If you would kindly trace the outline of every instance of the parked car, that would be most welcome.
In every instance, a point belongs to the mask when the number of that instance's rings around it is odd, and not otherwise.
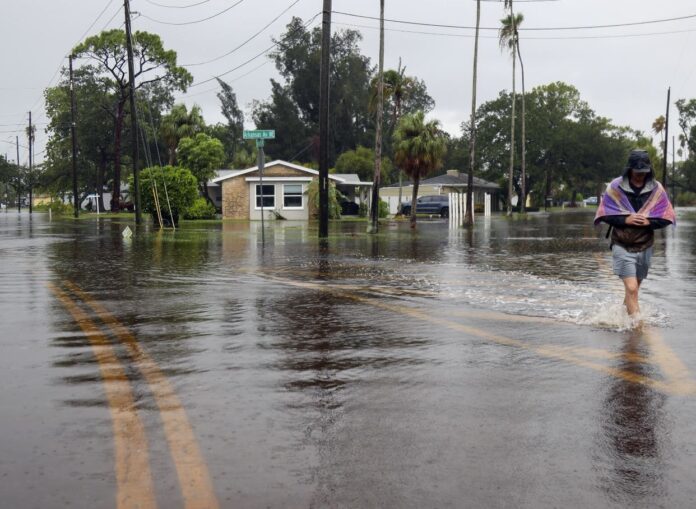
[[[584,205],[596,205],[598,204],[598,200],[596,196],[592,196],[585,199],[582,201],[586,204]]]
[[[449,217],[449,200],[448,195],[430,195],[426,196],[423,196],[417,199],[416,214],[438,215],[444,218]],[[411,203],[409,202],[402,205],[402,210],[404,215],[411,215]]]

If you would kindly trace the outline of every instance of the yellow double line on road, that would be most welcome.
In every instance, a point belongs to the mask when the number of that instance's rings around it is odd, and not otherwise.
[[[113,424],[117,487],[117,509],[131,508],[148,509],[157,507],[149,461],[148,444],[144,427],[136,411],[132,387],[109,339],[89,317],[72,297],[52,283],[48,283],[49,288],[73,317],[89,340],[100,367]],[[174,463],[186,509],[217,509],[219,505],[213,488],[208,469],[183,406],[172,386],[153,359],[143,351],[134,335],[105,308],[71,281],[64,281],[63,285],[92,310],[126,349],[133,364],[140,372],[148,384],[158,407],[168,445]]]

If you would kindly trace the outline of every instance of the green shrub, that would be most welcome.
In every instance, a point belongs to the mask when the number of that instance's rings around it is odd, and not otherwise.
[[[34,209],[39,212],[47,212],[50,210],[52,215],[59,216],[72,214],[74,209],[72,204],[65,203],[61,200],[57,198],[53,198],[50,203],[43,203],[35,206]]]
[[[339,200],[344,198],[342,194],[337,190],[334,182],[330,181],[329,186],[328,199],[329,197],[329,219],[341,219],[341,208],[339,202]],[[318,179],[313,179],[308,186],[307,192],[309,200],[313,205],[318,217],[319,205],[319,190]]]
[[[696,193],[688,191],[677,195],[676,202],[679,206],[696,206]]]
[[[188,169],[169,166],[161,167],[157,166],[143,169],[140,173],[140,189],[142,210],[156,218],[156,212],[153,189],[156,185],[163,220],[167,224],[171,223],[169,207],[171,206],[171,214],[176,224],[183,213],[192,206],[198,197],[197,179]],[[134,189],[132,175],[129,179],[130,188]]]
[[[189,220],[198,220],[215,219],[216,210],[215,207],[211,204],[203,197],[198,197],[195,201],[183,214],[183,218]]]
[[[387,202],[381,199],[380,198],[379,205],[379,209],[378,214],[379,218],[386,218],[389,214],[389,206]]]
[[[359,217],[363,218],[367,217],[368,213],[368,209],[367,204],[366,202],[361,202],[359,205]]]

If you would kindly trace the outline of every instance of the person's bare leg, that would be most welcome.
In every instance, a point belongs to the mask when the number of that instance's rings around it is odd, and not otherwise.
[[[640,312],[638,300],[638,294],[640,283],[636,277],[625,277],[623,281],[625,289],[625,296],[624,303],[630,316],[634,316]]]

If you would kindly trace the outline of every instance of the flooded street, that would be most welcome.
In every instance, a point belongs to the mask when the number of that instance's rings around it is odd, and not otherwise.
[[[188,223],[176,232],[138,229],[130,240],[122,237],[125,220],[48,221],[48,216],[0,212],[0,508],[141,508],[464,507],[696,507],[696,316],[696,210],[678,210],[678,226],[657,233],[652,270],[640,293],[645,325],[631,330],[622,311],[623,285],[612,273],[605,231],[592,228],[592,213],[582,211],[510,221],[503,217],[479,218],[474,232],[450,228],[446,220],[422,221],[414,235],[406,223],[386,222],[380,235],[366,236],[363,222],[333,224],[328,248],[318,246],[315,224],[276,221],[269,226],[262,246],[259,223]]]

